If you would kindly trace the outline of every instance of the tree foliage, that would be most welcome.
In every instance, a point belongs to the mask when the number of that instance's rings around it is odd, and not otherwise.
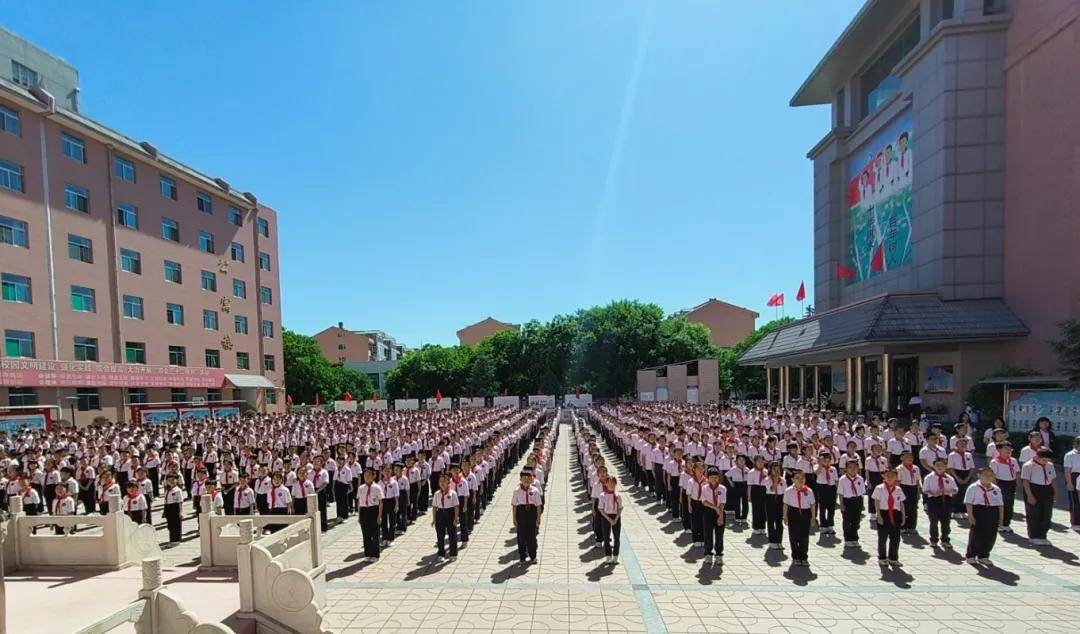
[[[284,328],[282,332],[285,369],[285,384],[287,394],[292,398],[294,403],[314,403],[317,393],[323,402],[339,400],[348,392],[354,399],[368,399],[374,392],[373,384],[367,375],[339,365],[332,364],[326,359],[314,338],[299,334]]]
[[[766,382],[763,369],[756,366],[742,366],[738,364],[738,359],[747,351],[756,344],[767,334],[796,320],[791,317],[784,317],[772,321],[758,328],[733,348],[724,350],[720,358],[721,386],[728,385],[731,392],[738,396],[746,398],[764,398],[766,390]]]
[[[1059,324],[1060,334],[1059,338],[1051,341],[1050,344],[1058,356],[1061,371],[1067,376],[1074,385],[1080,383],[1080,321],[1071,319]]]

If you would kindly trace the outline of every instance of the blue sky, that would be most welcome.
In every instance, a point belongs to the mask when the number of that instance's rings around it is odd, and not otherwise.
[[[456,343],[455,330],[488,316],[519,323],[627,297],[657,303],[670,313],[714,297],[772,315],[763,304],[772,292],[785,291],[791,314],[799,281],[812,285],[812,178],[806,152],[828,131],[828,108],[788,108],[788,100],[858,9],[863,0],[729,2],[720,0],[573,2],[65,2],[37,1],[6,6],[2,24],[79,68],[84,113],[206,172],[253,192],[279,212],[284,326],[310,335],[341,320],[349,327],[383,329],[407,344]]]

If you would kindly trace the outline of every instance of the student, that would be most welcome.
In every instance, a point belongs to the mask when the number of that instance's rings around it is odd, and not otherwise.
[[[1005,513],[1003,492],[993,481],[995,471],[990,468],[984,467],[978,471],[978,482],[969,486],[964,497],[969,527],[969,538],[965,561],[970,564],[980,563],[991,564],[990,553],[996,541],[997,530],[1004,520]]]
[[[517,544],[520,563],[525,563],[527,555],[531,563],[537,562],[537,536],[540,524],[542,512],[539,489],[533,485],[533,473],[527,469],[520,473],[521,486],[514,490],[511,503],[512,509],[513,526],[516,530]]]
[[[293,499],[293,512],[297,515],[307,515],[308,511],[307,498],[308,495],[315,495],[315,488],[309,476],[307,465],[300,465],[290,485],[290,493]]]
[[[151,509],[154,498],[153,493],[153,484],[147,475],[146,470],[140,467],[136,469],[134,481],[138,484],[140,492],[146,500],[146,511],[144,515],[144,523],[152,525]]]
[[[233,493],[233,514],[247,516],[252,515],[253,509],[257,509],[257,502],[255,492],[250,486],[248,478],[241,478],[238,482],[236,488]]]
[[[787,485],[785,480],[783,468],[779,462],[774,462],[770,467],[768,480],[765,485],[765,511],[766,517],[765,521],[768,543],[768,549],[772,550],[783,549],[782,542],[784,507],[784,496]]]
[[[1005,533],[1012,533],[1011,522],[1013,518],[1017,486],[1021,468],[1016,459],[1012,457],[1013,445],[1008,441],[1003,441],[997,445],[998,452],[988,465],[994,473],[996,484],[1001,490],[1003,502],[1003,519],[998,528],[998,532]]]
[[[418,515],[422,515],[426,512],[431,496],[431,488],[430,483],[432,472],[431,465],[427,460],[427,452],[421,450],[418,454],[418,462],[417,467],[419,471],[419,492],[417,506]]]
[[[467,525],[468,509],[468,498],[470,494],[470,488],[468,480],[461,475],[461,464],[454,462],[450,464],[451,481],[451,485],[457,495],[459,506],[459,521],[460,535],[459,540],[462,545],[468,544],[469,528]]]
[[[279,472],[275,472],[272,478],[271,488],[269,492],[269,515],[289,515],[292,511],[292,497],[288,487],[284,486],[284,480],[283,475]],[[271,533],[281,529],[286,525],[275,524],[264,526],[264,532]],[[347,467],[342,465],[338,472],[347,471]]]
[[[876,511],[878,538],[878,563],[882,566],[889,564],[897,567],[901,566],[898,556],[901,528],[905,523],[906,503],[905,505],[906,494],[903,488],[897,484],[898,479],[897,470],[890,467],[883,473],[883,482],[876,487],[872,494]]]
[[[621,498],[615,491],[616,483],[615,476],[607,475],[604,480],[602,492],[599,500],[598,509],[601,516],[602,525],[601,529],[603,542],[607,563],[617,564],[620,550],[621,528],[621,513],[624,505]]]
[[[320,456],[316,456],[313,461],[314,467],[311,474],[311,480],[317,496],[317,502],[320,515],[320,524],[322,532],[326,532],[329,528],[327,511],[328,503],[328,490],[331,481],[329,471],[323,467],[323,458]]]
[[[55,516],[74,516],[76,511],[75,499],[70,493],[65,483],[61,482],[54,487],[54,498],[52,503],[51,514]],[[54,529],[55,535],[68,535],[72,534],[74,530],[74,526],[66,526],[55,525]]]
[[[922,479],[919,467],[914,464],[914,455],[909,451],[905,451],[901,456],[901,465],[895,469],[897,474],[897,480],[904,494],[905,511],[904,516],[904,523],[901,529],[901,534],[911,534],[917,531],[918,502],[921,496]]]
[[[867,493],[865,481],[859,473],[859,461],[851,460],[846,463],[844,476],[840,479],[838,487],[841,500],[841,508],[845,548],[859,548],[859,537],[858,532],[864,506],[863,496]]]
[[[409,522],[408,512],[410,501],[410,484],[404,468],[404,463],[400,461],[393,464],[394,476],[398,483],[398,501],[396,506],[397,514],[397,532],[402,535],[406,532]],[[475,476],[470,484],[475,480]]]
[[[666,461],[663,468],[665,483],[665,489],[670,492],[667,500],[666,507],[671,513],[673,517],[680,517],[680,504],[684,495],[683,490],[680,485],[680,478],[684,468],[683,449],[679,447],[673,447],[670,456]]]
[[[711,466],[708,471],[707,482],[702,485],[700,492],[700,498],[702,519],[704,555],[707,563],[723,564],[725,521],[725,507],[727,499],[727,489],[720,483],[721,475],[719,469]]]
[[[939,534],[941,545],[947,549],[952,549],[950,538],[951,520],[951,512],[954,505],[953,499],[959,496],[959,489],[956,479],[946,471],[948,462],[944,459],[939,457],[934,459],[932,466],[934,470],[924,478],[922,486],[926,502],[926,509],[930,526],[930,541],[931,547],[936,548],[939,542]]]
[[[393,542],[395,536],[396,518],[395,514],[399,492],[397,480],[393,477],[391,465],[387,464],[382,467],[382,479],[380,483],[382,496],[380,513],[382,532],[382,543],[388,545]]]
[[[216,482],[208,479],[206,483],[206,493],[209,497],[209,509],[207,512],[211,515],[221,515],[224,511],[224,501]]]
[[[226,515],[235,515],[235,492],[241,479],[239,472],[235,470],[232,460],[226,459],[219,478],[222,488],[222,494],[224,501],[224,509]]]
[[[146,502],[144,497],[140,492],[138,483],[130,480],[127,484],[127,496],[123,499],[122,504],[123,510],[131,520],[137,524],[141,524],[145,522],[146,508]]]
[[[39,516],[42,512],[42,498],[40,493],[33,486],[31,479],[25,476],[20,477],[21,489],[21,496],[23,499],[23,511],[28,516]]]
[[[749,510],[747,476],[746,456],[738,455],[735,460],[735,466],[728,470],[725,475],[729,484],[731,502],[735,515],[734,521],[735,525],[745,525],[747,515]]]
[[[338,521],[340,523],[348,519],[353,474],[347,460],[343,458],[335,473],[333,485],[334,491],[333,498],[335,502]]]
[[[364,469],[363,476],[363,482],[357,487],[356,500],[357,513],[363,537],[365,558],[369,560],[378,559],[380,555],[380,537],[379,533],[382,522],[382,511],[383,489],[376,481],[376,472],[373,467],[369,466]]]
[[[203,512],[209,512],[209,509],[204,509],[201,507],[202,503],[202,496],[209,493],[209,484],[206,470],[200,467],[196,472],[196,480],[192,487],[190,492],[193,504],[193,509],[197,519],[198,515]]]
[[[167,524],[169,536],[169,543],[176,543],[182,540],[182,518],[183,490],[178,486],[176,474],[167,474],[165,480],[163,513]]]
[[[106,515],[110,512],[109,503],[109,499],[111,495],[122,496],[120,486],[114,481],[112,472],[106,468],[102,473],[100,477],[100,482],[97,488],[97,495],[99,511],[102,515]]]
[[[948,470],[955,480],[958,491],[967,489],[976,477],[972,455],[967,450],[967,438],[957,438],[955,448],[949,455],[947,461]],[[953,495],[952,519],[961,520],[965,518],[963,495]]]
[[[449,556],[451,560],[456,559],[458,552],[458,535],[457,530],[460,514],[460,505],[456,491],[450,485],[450,477],[445,473],[441,473],[439,477],[439,486],[431,500],[433,509],[432,525],[435,527],[437,539],[437,556],[444,559],[447,555],[445,544],[447,537],[449,537]]]
[[[1074,438],[1074,448],[1065,454],[1063,464],[1066,482],[1066,488],[1069,498],[1070,520],[1071,528],[1075,531],[1080,531],[1080,496],[1076,482],[1080,472],[1080,435]]]
[[[812,524],[816,522],[813,511],[816,504],[814,493],[806,484],[806,477],[804,471],[798,470],[793,473],[793,484],[785,490],[784,497],[783,521],[788,528],[788,533],[794,566],[809,567],[808,557],[809,537]]]
[[[816,473],[816,490],[815,494],[817,499],[820,531],[822,535],[835,535],[834,524],[834,516],[837,503],[837,494],[838,474],[836,469],[833,465],[833,455],[827,451],[822,451],[819,455],[819,463]]]
[[[1051,543],[1046,539],[1051,523],[1051,515],[1057,496],[1055,485],[1056,471],[1052,462],[1053,453],[1050,449],[1040,448],[1032,459],[1024,464],[1021,470],[1021,479],[1024,485],[1027,529],[1030,542],[1035,545],[1048,545]]]
[[[260,515],[269,515],[269,492],[272,486],[272,478],[270,477],[268,468],[263,466],[258,469],[257,473],[252,482],[252,488],[256,496],[256,507]]]
[[[766,485],[769,479],[768,472],[765,466],[765,457],[760,454],[754,458],[754,469],[747,473],[747,483],[751,508],[752,526],[751,535],[764,535],[766,531],[766,518],[765,497]]]
[[[702,489],[706,484],[704,463],[695,460],[690,463],[692,470],[691,476],[686,480],[687,492],[690,508],[692,538],[695,546],[704,546],[704,513],[701,498]]]

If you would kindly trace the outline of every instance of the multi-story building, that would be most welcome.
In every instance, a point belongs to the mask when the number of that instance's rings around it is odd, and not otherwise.
[[[24,71],[0,79],[0,272],[3,284],[0,325],[5,340],[0,361],[0,406],[58,405],[80,425],[99,417],[123,421],[133,412],[126,406],[153,403],[241,401],[261,410],[282,407],[283,369],[276,213],[220,178],[211,178],[163,154],[149,142],[137,142],[75,111],[40,83],[26,86]],[[15,62],[30,70],[45,53],[35,48],[33,54]]]
[[[695,307],[679,312],[689,322],[703,325],[709,329],[711,343],[715,346],[721,348],[733,347],[742,341],[754,331],[756,318],[760,315],[754,311],[711,298]]]
[[[903,415],[916,395],[926,407],[957,415],[968,389],[988,373],[1010,365],[1027,365],[1049,375],[1057,364],[1047,342],[1058,336],[1057,323],[1078,314],[1076,258],[1071,241],[1077,224],[1076,127],[1078,87],[1062,79],[1080,73],[1075,43],[1080,35],[1080,6],[1074,0],[869,0],[792,98],[791,106],[831,105],[832,128],[808,154],[813,163],[815,316],[770,334],[743,356],[742,363],[765,365],[772,398],[785,402],[826,392],[850,411],[886,411]]]
[[[407,352],[407,348],[385,332],[377,330],[349,330],[344,328],[343,322],[338,322],[337,326],[328,328],[313,336],[325,356],[331,363],[340,364],[368,375],[378,393],[385,396],[386,375],[396,366],[398,361]]]
[[[502,322],[491,317],[488,317],[483,320],[465,327],[457,331],[457,335],[459,340],[459,344],[470,347],[474,346],[483,340],[499,332],[507,330],[519,330],[521,326],[514,324]]]

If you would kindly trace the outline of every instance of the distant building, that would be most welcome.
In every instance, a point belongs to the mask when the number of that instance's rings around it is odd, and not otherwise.
[[[502,322],[490,317],[481,321],[465,327],[456,332],[461,345],[472,347],[488,337],[502,331],[509,330],[521,330],[519,325]]]
[[[79,112],[79,100],[78,71],[73,66],[41,49],[24,39],[0,27],[0,75],[14,83],[27,89],[39,86],[45,89],[56,99],[57,105],[74,112]]]
[[[639,402],[668,402],[698,404],[716,403],[720,400],[719,379],[719,365],[717,359],[700,359],[670,365],[637,370],[636,383],[637,394]]]
[[[759,314],[751,310],[727,303],[710,297],[706,302],[680,313],[690,322],[706,326],[710,332],[710,340],[713,345],[722,348],[732,347],[739,343],[752,333],[755,327],[755,322]]]
[[[379,330],[347,330],[342,321],[337,326],[328,328],[318,333],[314,337],[325,357],[333,363],[340,364],[368,375],[379,394],[385,394],[385,386],[386,374],[395,367],[398,361],[408,350],[404,345],[398,344],[394,338]]]

